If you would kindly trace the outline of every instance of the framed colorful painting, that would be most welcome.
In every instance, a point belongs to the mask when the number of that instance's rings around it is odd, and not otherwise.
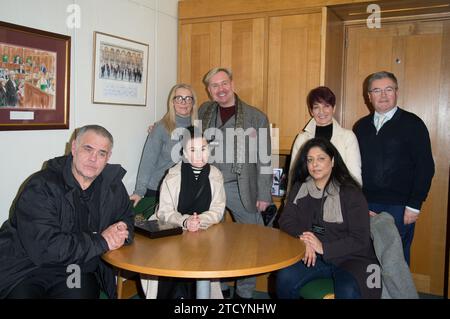
[[[0,21],[0,130],[20,130],[33,129],[37,130],[50,129],[69,129],[70,67],[70,52],[71,40],[70,36],[58,34],[7,23]]]

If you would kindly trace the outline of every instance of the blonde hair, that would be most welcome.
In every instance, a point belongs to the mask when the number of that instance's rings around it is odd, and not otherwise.
[[[222,72],[226,73],[230,80],[231,81],[232,81],[233,77],[231,69],[222,67],[217,67],[212,69],[204,76],[203,81],[204,85],[207,87],[209,86],[209,82],[211,78],[215,75],[220,72]]]
[[[193,101],[192,108],[190,116],[191,116],[191,124],[194,125],[194,121],[198,119],[198,114],[197,97],[195,92],[191,86],[187,84],[183,83],[179,83],[172,87],[170,91],[167,103],[168,108],[168,112],[165,114],[161,120],[162,123],[167,130],[170,135],[176,127],[176,114],[174,106],[173,99],[175,96],[177,89],[181,88],[186,89],[190,91],[193,97]]]

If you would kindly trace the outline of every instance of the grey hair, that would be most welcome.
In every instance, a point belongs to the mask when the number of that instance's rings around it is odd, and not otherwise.
[[[77,144],[79,144],[82,136],[87,132],[90,131],[96,132],[95,133],[106,138],[110,141],[111,149],[113,148],[114,140],[113,142],[113,137],[109,131],[103,127],[99,125],[86,125],[76,130],[76,140]]]
[[[222,67],[217,67],[212,69],[204,76],[203,80],[203,84],[204,82],[205,86],[209,86],[210,79],[215,75],[220,72],[223,72],[227,74],[231,81],[232,79],[232,73],[231,69]]]
[[[379,71],[381,72],[377,72],[370,75],[368,79],[368,85],[367,87],[369,91],[371,90],[371,86],[373,82],[373,81],[382,79],[387,78],[391,79],[395,84],[397,89],[398,87],[398,83],[397,79],[393,73],[386,71]]]

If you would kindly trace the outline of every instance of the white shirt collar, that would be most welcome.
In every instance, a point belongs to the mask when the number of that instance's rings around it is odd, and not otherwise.
[[[374,116],[374,120],[379,117],[383,115],[386,117],[384,121],[385,122],[391,119],[394,115],[398,108],[398,106],[395,106],[394,108],[389,111],[385,113],[380,113],[376,111],[375,110]]]

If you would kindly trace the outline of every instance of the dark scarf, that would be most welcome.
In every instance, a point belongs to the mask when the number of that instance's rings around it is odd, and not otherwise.
[[[67,161],[64,168],[65,172],[63,173],[69,187],[73,189],[73,200],[75,211],[77,218],[75,222],[76,224],[76,230],[82,232],[95,232],[99,231],[100,218],[99,214],[100,200],[100,194],[102,179],[103,181],[102,175],[99,175],[86,190],[83,190],[73,175],[72,170],[72,165],[73,159],[71,155]]]
[[[190,163],[185,163],[183,160],[181,167],[181,184],[178,205],[177,209],[179,213],[192,215],[195,211],[198,214],[209,210],[212,198],[210,182],[209,181],[210,165],[206,164],[203,168],[197,180],[196,180]]]
[[[72,170],[72,164],[73,158],[71,157],[66,163],[65,171],[64,174],[68,184],[73,190],[73,200],[76,216],[74,233],[95,233],[99,231],[100,223],[100,216],[99,212],[100,206],[100,200],[101,186],[103,179],[102,175],[97,176],[97,177],[86,190],[83,190],[73,175]],[[88,273],[95,272],[100,261],[100,256],[96,256],[88,261],[84,262],[79,265],[83,273]]]

